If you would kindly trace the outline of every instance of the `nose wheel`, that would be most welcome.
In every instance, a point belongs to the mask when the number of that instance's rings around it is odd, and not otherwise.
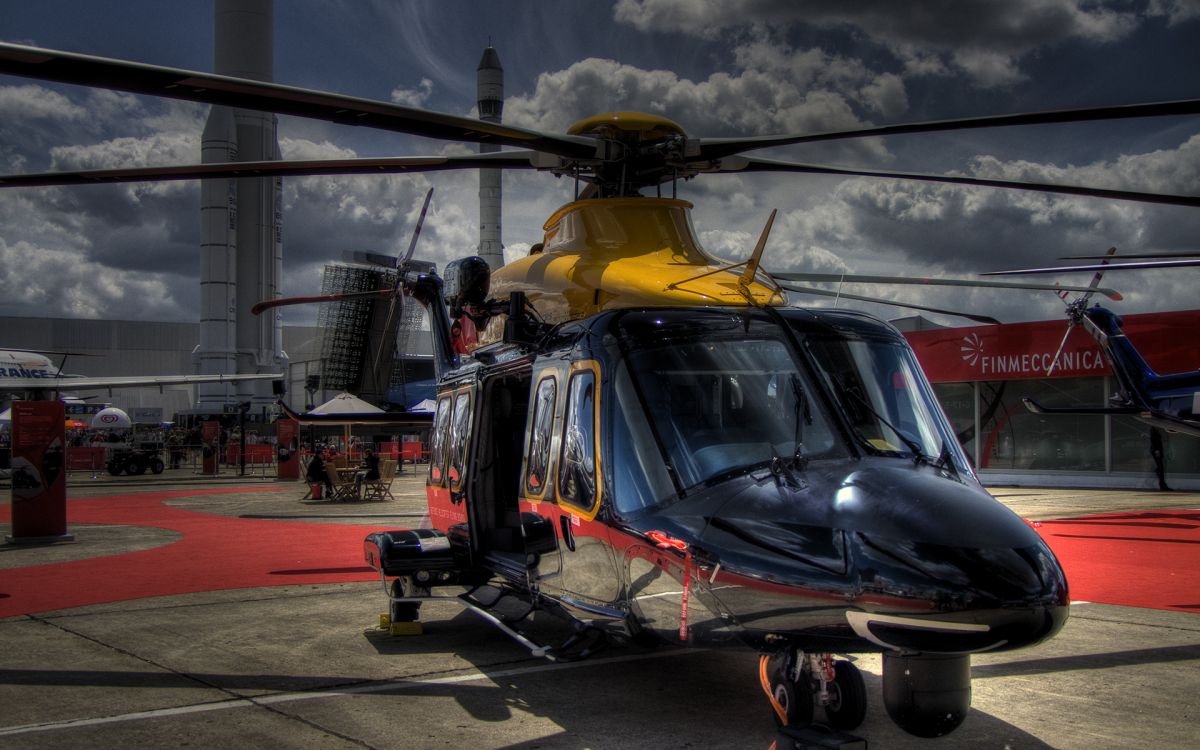
[[[848,660],[835,660],[831,653],[806,653],[795,650],[785,650],[771,655],[762,656],[760,662],[760,682],[771,704],[777,726],[805,727],[814,723],[815,708],[819,706],[823,709],[828,725],[837,730],[854,730],[865,720],[867,702],[865,684],[860,670]]]
[[[867,705],[866,688],[861,672],[855,665],[848,661],[842,660],[835,661],[831,659],[834,673],[833,679],[826,683],[828,699],[824,706],[829,725],[837,729],[852,730],[861,725],[865,718]]]

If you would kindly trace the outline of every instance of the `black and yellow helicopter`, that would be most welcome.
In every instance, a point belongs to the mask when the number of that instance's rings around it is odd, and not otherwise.
[[[561,659],[586,657],[609,636],[676,644],[729,644],[761,651],[760,677],[782,724],[807,725],[819,704],[833,727],[850,731],[864,719],[867,697],[861,673],[832,654],[883,653],[883,705],[901,728],[920,736],[943,736],[963,722],[970,704],[970,654],[1027,647],[1055,635],[1068,617],[1068,586],[1062,568],[1036,532],[981,487],[904,338],[888,324],[862,313],[789,307],[787,292],[812,276],[768,273],[761,265],[771,221],[748,261],[728,264],[707,254],[694,236],[688,202],[662,195],[663,188],[708,173],[788,172],[901,178],[1199,206],[1200,197],[826,167],[745,156],[745,152],[787,144],[1001,126],[1200,113],[1200,100],[861,128],[850,131],[744,138],[695,138],[664,116],[611,112],[579,121],[565,133],[550,133],[275,84],[2,44],[0,73],[281,113],[455,141],[500,144],[514,149],[486,154],[198,165],[0,177],[6,187],[217,177],[410,172],[484,168],[537,170],[575,180],[577,197],[546,220],[544,239],[527,257],[494,271],[474,257],[449,264],[444,276],[401,262],[395,291],[429,308],[439,384],[428,479],[429,528],[370,535],[365,555],[390,585],[391,620],[403,630],[437,589],[468,590],[455,598],[544,656]],[[574,635],[554,648],[536,643],[497,610],[512,600],[575,624]]]

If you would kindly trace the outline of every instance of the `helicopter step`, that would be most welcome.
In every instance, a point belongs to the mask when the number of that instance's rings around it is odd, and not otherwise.
[[[868,750],[867,740],[819,725],[806,727],[782,727],[778,730],[774,747],[778,750],[812,750],[825,749],[848,750]]]
[[[416,635],[422,632],[419,620],[421,604],[431,600],[452,601],[479,616],[528,649],[533,656],[559,661],[572,661],[589,657],[606,644],[606,636],[599,630],[577,620],[552,602],[549,612],[573,625],[573,633],[557,646],[546,645],[520,628],[519,624],[539,609],[539,600],[504,583],[494,585],[487,582],[493,572],[503,579],[522,578],[526,572],[524,561],[496,554],[488,554],[488,567],[507,569],[484,572],[467,568],[465,547],[454,538],[434,529],[406,529],[372,533],[363,541],[366,562],[379,573],[389,599],[389,610],[379,623],[393,635]],[[441,586],[467,586],[468,592],[458,595],[434,595],[431,589]]]

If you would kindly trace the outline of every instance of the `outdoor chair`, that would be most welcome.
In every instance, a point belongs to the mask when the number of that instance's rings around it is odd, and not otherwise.
[[[391,492],[390,487],[395,475],[397,464],[396,460],[382,460],[380,466],[380,479],[364,481],[362,486],[363,490],[363,499],[389,500],[394,498]]]

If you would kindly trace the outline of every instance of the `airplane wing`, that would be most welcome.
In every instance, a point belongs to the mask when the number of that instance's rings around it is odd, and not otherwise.
[[[96,377],[84,376],[72,377],[6,378],[0,379],[0,390],[9,391],[31,391],[35,390],[76,391],[99,390],[134,387],[157,387],[173,385],[186,385],[202,383],[229,383],[254,380],[280,380],[285,377],[281,374],[244,374],[237,375],[130,376]]]

